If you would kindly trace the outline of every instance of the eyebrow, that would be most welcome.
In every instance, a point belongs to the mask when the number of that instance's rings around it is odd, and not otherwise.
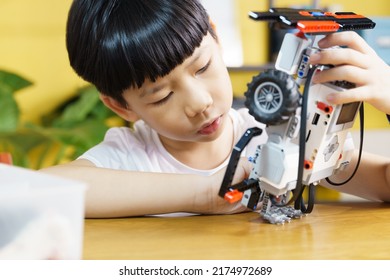
[[[159,85],[152,88],[153,89],[148,89],[143,91],[140,96],[140,98],[143,98],[144,96],[153,94],[159,91],[165,87],[165,85]]]
[[[204,51],[203,51],[205,48],[205,46],[204,46],[198,50],[198,52],[194,58],[189,62],[187,67],[185,68],[187,68],[191,65],[195,63],[202,55]]]

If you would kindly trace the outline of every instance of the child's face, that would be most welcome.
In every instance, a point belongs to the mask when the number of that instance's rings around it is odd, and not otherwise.
[[[214,38],[209,34],[204,38],[200,47],[195,50],[192,56],[188,58],[168,75],[153,82],[147,80],[140,89],[131,88],[125,91],[123,96],[127,103],[129,109],[123,111],[120,115],[128,120],[133,121],[137,118],[142,119],[159,134],[161,139],[166,141],[205,142],[214,140],[220,135],[227,120],[227,115],[232,104],[233,93],[229,76],[222,58],[220,47]]]

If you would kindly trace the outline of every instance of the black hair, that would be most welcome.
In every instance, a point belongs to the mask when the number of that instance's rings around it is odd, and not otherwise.
[[[68,17],[66,33],[66,42],[70,64],[79,76],[96,86],[101,93],[112,97],[126,107],[126,103],[122,95],[125,90],[131,87],[141,87],[146,79],[153,81],[168,74],[194,52],[195,48],[199,47],[205,35],[209,32],[216,39],[215,34],[211,26],[207,12],[198,0],[75,0],[72,4]]]

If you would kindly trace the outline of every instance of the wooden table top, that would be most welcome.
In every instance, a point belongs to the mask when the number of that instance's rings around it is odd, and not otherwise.
[[[173,260],[252,260],[257,259],[280,260],[303,260],[314,259],[318,260],[359,259],[390,259],[390,204],[369,202],[334,202],[332,203],[316,204],[312,213],[302,218],[283,225],[274,225],[264,222],[257,213],[251,212],[242,214],[178,217],[146,217],[107,219],[86,219],[85,224],[83,259],[148,260],[154,259]]]

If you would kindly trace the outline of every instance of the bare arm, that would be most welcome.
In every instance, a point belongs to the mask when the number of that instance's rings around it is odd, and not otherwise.
[[[68,164],[51,167],[40,171],[86,182],[89,186],[86,195],[86,217],[112,217],[137,216],[178,212],[185,212],[209,214],[216,214],[241,212],[246,209],[238,204],[231,205],[218,196],[218,192],[224,173],[224,169],[212,176],[203,176],[184,174],[177,174],[142,172],[127,171],[99,168],[86,160],[77,160]],[[235,181],[240,181],[248,177],[251,167],[249,163],[243,160],[237,169]]]
[[[361,162],[358,170],[352,180],[347,184],[337,187],[330,185],[324,181],[322,182],[324,186],[343,192],[364,198],[371,200],[378,200],[388,202],[390,202],[390,158],[363,152]],[[347,170],[344,171],[330,178],[334,182],[342,182],[349,178],[357,162],[357,152],[355,152],[353,159]]]

